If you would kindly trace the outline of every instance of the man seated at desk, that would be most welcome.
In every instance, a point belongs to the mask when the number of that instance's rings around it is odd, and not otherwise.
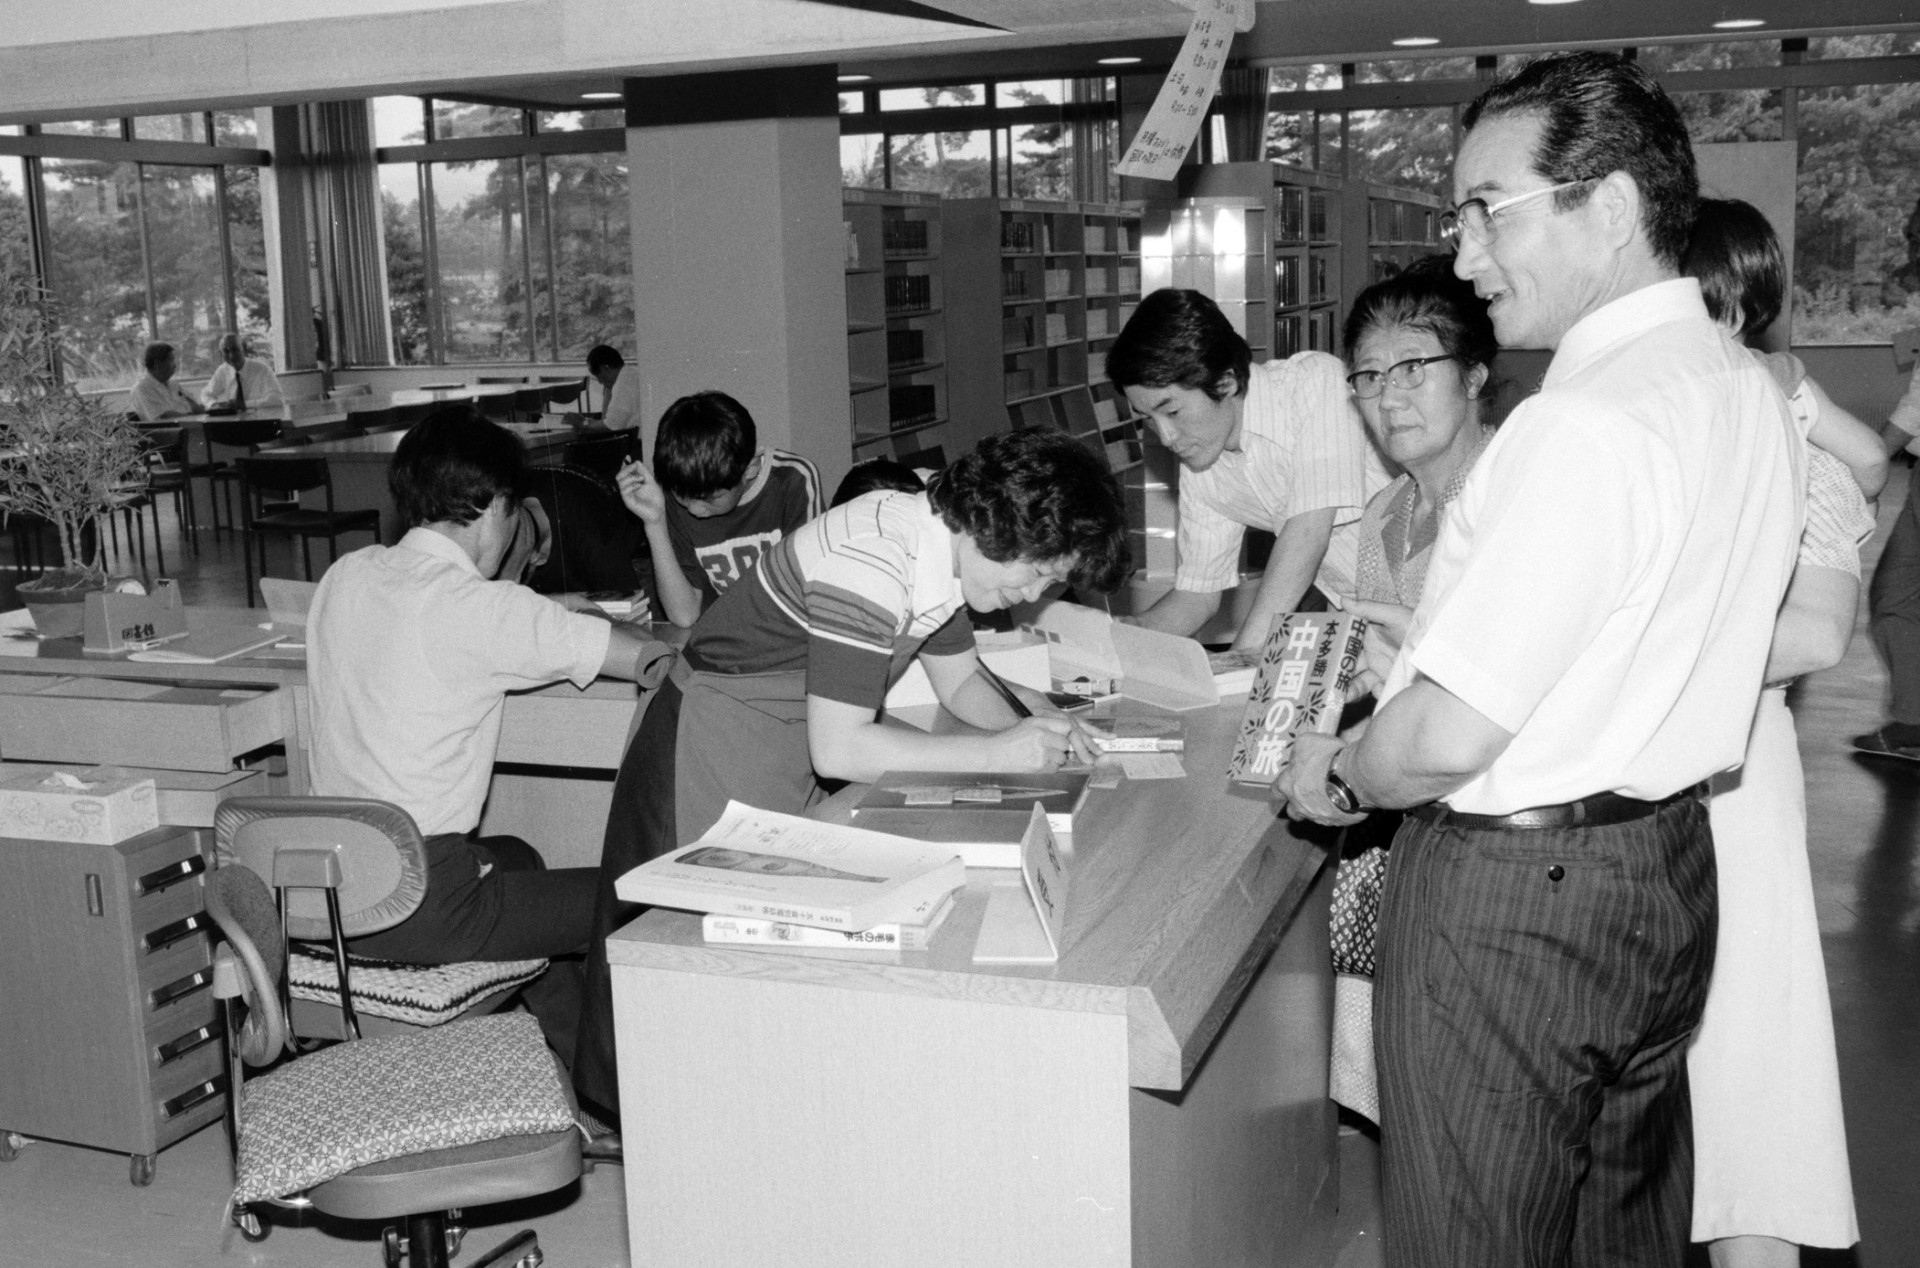
[[[171,417],[201,413],[201,406],[171,381],[177,371],[177,359],[173,346],[165,341],[147,344],[143,357],[146,372],[130,391],[125,404],[126,411],[135,415],[144,423]]]
[[[285,401],[274,371],[263,362],[248,357],[245,340],[235,332],[226,332],[220,343],[221,366],[216,369],[203,389],[200,400],[208,406],[231,406],[236,412],[251,408],[279,406]]]
[[[523,996],[557,1051],[571,1058],[580,1003],[580,964],[594,914],[596,868],[545,869],[539,853],[519,838],[476,836],[489,785],[507,692],[568,679],[583,688],[597,676],[631,679],[664,669],[666,649],[509,581],[491,581],[514,533],[526,467],[518,439],[465,405],[439,410],[404,435],[388,477],[395,502],[411,528],[396,546],[366,546],[331,565],[314,596],[308,626],[313,790],[318,795],[372,798],[397,804],[412,816],[426,841],[428,888],[419,908],[398,926],[352,941],[359,954],[420,964],[561,957]]]
[[[601,422],[608,431],[638,431],[641,423],[638,385],[633,376],[623,376],[625,362],[621,354],[612,347],[602,344],[590,350],[587,357],[587,366],[591,377],[604,388],[605,400]]]

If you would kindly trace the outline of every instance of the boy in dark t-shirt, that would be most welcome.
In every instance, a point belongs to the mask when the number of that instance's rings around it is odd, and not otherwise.
[[[645,525],[654,566],[654,590],[669,621],[690,627],[707,606],[751,571],[765,552],[823,510],[818,472],[808,460],[780,450],[758,450],[756,427],[748,411],[728,394],[706,390],[678,399],[661,416],[655,442],[654,472],[635,460],[623,466],[617,477],[624,502]]]

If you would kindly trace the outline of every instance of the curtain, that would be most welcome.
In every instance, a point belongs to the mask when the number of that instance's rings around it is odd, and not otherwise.
[[[1264,159],[1268,109],[1269,77],[1266,68],[1231,67],[1223,72],[1217,107],[1225,125],[1227,152],[1225,156],[1215,156],[1216,161],[1240,162]]]
[[[384,261],[381,252],[381,204],[368,103],[364,99],[313,103],[309,106],[308,161],[315,218],[314,228],[321,270],[325,327],[323,343],[329,347],[333,365],[384,365],[392,362]]]

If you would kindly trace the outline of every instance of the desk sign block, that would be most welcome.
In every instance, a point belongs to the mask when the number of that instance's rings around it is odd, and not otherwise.
[[[153,594],[107,593],[89,594],[84,601],[83,644],[90,651],[117,652],[139,649],[187,635],[185,612],[177,586],[169,579],[159,581]]]

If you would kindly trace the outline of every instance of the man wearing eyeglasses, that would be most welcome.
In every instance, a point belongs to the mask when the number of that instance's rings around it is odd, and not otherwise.
[[[1584,53],[1538,61],[1488,90],[1468,109],[1453,175],[1456,272],[1487,299],[1501,345],[1555,351],[1541,391],[1509,416],[1460,492],[1435,545],[1424,592],[1370,728],[1356,743],[1303,738],[1278,788],[1297,817],[1350,824],[1372,806],[1407,808],[1381,913],[1376,1009],[1388,1263],[1395,1265],[1676,1265],[1686,1257],[1692,1155],[1684,1049],[1701,1013],[1715,944],[1715,872],[1701,782],[1741,761],[1800,528],[1803,474],[1785,401],[1750,357],[1710,321],[1695,282],[1678,276],[1698,193],[1693,154],[1675,106],[1643,71],[1614,56]]]

